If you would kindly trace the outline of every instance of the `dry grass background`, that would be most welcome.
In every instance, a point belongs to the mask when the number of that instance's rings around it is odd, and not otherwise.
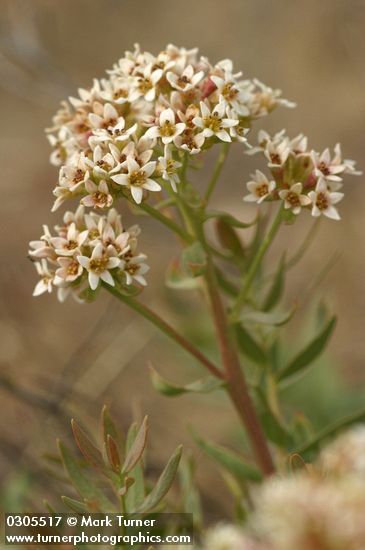
[[[2,413],[0,417],[1,470],[8,494],[23,470],[33,471],[33,484],[28,490],[36,499],[50,484],[39,456],[45,450],[54,449],[55,435],[69,434],[66,418],[72,414],[94,423],[103,402],[111,403],[118,421],[125,427],[134,414],[151,414],[151,461],[154,469],[180,440],[192,446],[186,427],[191,422],[213,439],[230,443],[240,437],[229,406],[216,398],[193,399],[185,396],[174,402],[153,393],[145,370],[149,357],[165,372],[177,370],[176,379],[185,380],[180,366],[188,359],[122,307],[106,298],[88,307],[69,302],[61,307],[52,295],[33,300],[31,293],[36,280],[34,269],[26,257],[28,239],[38,237],[42,222],[53,224],[56,217],[49,213],[57,170],[48,164],[49,149],[43,131],[62,98],[74,93],[77,86],[87,86],[138,40],[146,50],[159,51],[168,41],[188,47],[196,46],[213,61],[229,56],[248,77],[256,76],[274,87],[282,87],[285,96],[298,102],[296,111],[280,110],[264,122],[269,131],[284,128],[294,135],[301,130],[310,136],[311,144],[318,149],[341,141],[346,156],[357,159],[361,169],[365,168],[364,142],[365,128],[365,0],[291,0],[186,0],[182,2],[127,0],[0,0],[0,68],[1,250],[0,362]],[[301,267],[291,273],[289,297],[297,296],[332,253],[340,250],[340,259],[318,289],[341,317],[331,348],[334,369],[338,369],[345,389],[364,387],[365,375],[364,316],[365,302],[364,182],[360,178],[348,181],[346,198],[341,207],[343,223],[324,223],[319,237]],[[144,297],[175,319],[184,302],[181,297],[173,300],[160,283],[174,243],[149,219],[141,219],[145,232],[140,244],[150,257],[151,283]],[[214,200],[220,206],[242,216],[243,183],[254,162],[234,151]],[[210,507],[219,515],[225,506],[222,485],[209,462],[203,458],[199,474]],[[306,218],[294,228],[284,228],[282,237],[293,250],[308,222]],[[189,310],[198,312],[193,301]]]

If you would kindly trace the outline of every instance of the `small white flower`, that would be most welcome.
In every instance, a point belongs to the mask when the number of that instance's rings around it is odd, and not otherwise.
[[[92,160],[87,158],[86,162],[90,168],[99,176],[104,177],[108,177],[110,173],[114,173],[119,170],[120,166],[118,159],[112,154],[111,150],[103,148],[98,144],[93,151],[93,156]],[[110,144],[110,147],[115,146],[114,144]],[[120,153],[119,149],[117,148],[119,153]]]
[[[67,233],[65,237],[54,237],[50,238],[50,243],[54,248],[57,255],[62,256],[73,256],[79,252],[81,247],[85,241],[88,235],[88,230],[81,231],[80,233],[76,227],[75,223],[71,223],[67,229]]]
[[[311,199],[306,195],[302,194],[302,183],[298,182],[290,186],[290,188],[279,191],[279,196],[284,202],[284,209],[291,209],[294,214],[299,214],[303,206],[307,206],[311,203]]]
[[[190,155],[194,155],[200,153],[203,145],[205,141],[205,136],[201,133],[195,133],[193,129],[187,128],[183,133],[175,138],[174,142],[175,146],[183,150],[187,151]]]
[[[269,162],[268,167],[276,169],[283,167],[290,153],[290,148],[288,139],[285,136],[282,140],[276,143],[271,141],[267,141],[264,149],[264,153]]]
[[[332,157],[328,148],[324,150],[322,154],[312,151],[312,157],[315,168],[315,176],[324,176],[327,181],[330,182],[334,182],[334,185],[330,183],[331,189],[335,190],[341,186],[336,187],[336,182],[341,182],[342,180],[340,174],[348,173],[354,175],[361,175],[363,172],[355,170],[355,162],[351,160],[343,160],[339,142],[334,148],[334,156]]]
[[[248,116],[250,113],[247,104],[250,98],[250,94],[240,86],[240,84],[229,78],[228,79],[213,75],[210,78],[214,83],[217,88],[217,92],[220,96],[220,100],[228,106],[231,106],[239,116]]]
[[[46,260],[42,258],[41,262],[35,262],[35,266],[39,275],[40,275],[41,279],[36,285],[33,292],[33,296],[38,296],[46,292],[51,293],[52,291],[52,287],[54,279],[54,273],[50,272]]]
[[[89,113],[88,118],[92,129],[102,129],[106,130],[109,128],[113,128],[118,123],[119,119],[119,115],[116,109],[111,103],[107,103],[103,105],[98,103],[94,105],[94,110],[98,111],[98,113],[95,112]]]
[[[176,89],[182,92],[186,92],[194,87],[201,81],[204,76],[204,71],[200,71],[196,73],[192,65],[188,65],[181,74],[177,74],[173,72],[167,72],[166,77],[171,86]]]
[[[81,266],[88,271],[88,278],[90,287],[93,291],[98,287],[100,279],[101,280],[114,287],[114,280],[109,270],[118,267],[122,261],[117,257],[108,257],[103,246],[100,242],[94,249],[90,258],[86,256],[78,256],[77,259]]]
[[[75,257],[59,257],[57,261],[60,267],[56,271],[54,283],[56,285],[61,285],[65,282],[72,282],[76,280],[83,272],[83,268]]]
[[[159,157],[159,161],[162,172],[162,177],[164,180],[169,181],[174,191],[177,192],[176,184],[180,183],[180,179],[178,174],[178,170],[182,165],[182,163],[175,160],[172,155],[171,149],[167,144],[164,149],[164,156]]]
[[[128,285],[133,283],[135,281],[143,286],[147,285],[144,275],[149,271],[149,266],[145,263],[144,263],[147,257],[143,254],[139,254],[141,255],[133,256],[129,259],[128,257],[123,270],[126,276],[126,282]]]
[[[150,191],[160,191],[161,189],[160,185],[148,176],[152,175],[156,167],[156,162],[154,161],[149,162],[142,167],[132,158],[128,156],[127,162],[128,170],[128,174],[120,174],[113,176],[110,178],[119,185],[125,186],[129,188],[133,198],[138,205],[142,202],[143,194],[143,189]]]
[[[100,208],[98,209],[109,208],[113,202],[113,198],[109,191],[108,186],[105,180],[101,180],[99,184],[95,184],[92,180],[88,180],[85,185],[86,190],[89,194],[81,200],[81,204],[87,207]]]
[[[226,109],[226,105],[222,102],[217,104],[212,111],[209,108],[205,102],[200,102],[201,117],[196,117],[192,120],[196,127],[201,128],[203,136],[207,138],[214,136],[214,135],[223,141],[230,142],[231,138],[226,129],[238,125],[238,120],[236,120],[225,117]]]
[[[70,159],[69,163],[61,167],[59,174],[59,186],[65,188],[73,193],[76,190],[86,182],[89,177],[89,172],[87,163],[87,159],[81,154],[75,156]]]
[[[160,115],[156,126],[153,126],[146,131],[145,136],[148,138],[155,138],[160,137],[163,143],[164,144],[168,144],[174,141],[174,139],[184,131],[186,125],[182,122],[178,123],[175,122],[175,114],[171,107],[162,111]]]
[[[331,192],[328,188],[326,181],[323,177],[320,177],[317,184],[315,191],[310,191],[308,195],[313,205],[312,210],[312,214],[314,217],[318,217],[322,214],[329,218],[336,220],[341,219],[338,212],[334,205],[336,204],[343,198],[344,194],[340,192]]]
[[[288,108],[292,108],[296,107],[296,104],[281,97],[282,92],[278,89],[275,90],[259,81],[258,79],[254,79],[253,82],[256,88],[256,90],[252,92],[252,97],[249,103],[249,107],[251,115],[256,118],[264,116],[268,114],[278,105],[284,106]]]
[[[143,70],[141,75],[136,78],[134,89],[131,92],[129,101],[132,103],[141,97],[143,97],[146,101],[151,102],[155,100],[156,94],[156,87],[163,74],[163,70],[159,69],[153,69],[153,64],[149,63]]]
[[[272,192],[276,187],[275,181],[269,181],[265,175],[260,171],[256,170],[255,174],[252,180],[247,183],[247,188],[250,192],[250,194],[245,196],[244,200],[248,202],[256,202],[259,204],[265,200]]]
[[[118,235],[111,224],[112,223],[107,222],[104,226],[102,230],[100,235],[100,239],[104,246],[112,253],[108,255],[121,256],[127,253],[130,249],[130,243],[129,245],[130,236],[129,232],[121,230]]]

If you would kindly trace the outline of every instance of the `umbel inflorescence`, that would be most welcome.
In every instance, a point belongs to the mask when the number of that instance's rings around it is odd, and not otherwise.
[[[270,88],[257,80],[242,79],[242,74],[234,72],[232,61],[226,59],[213,65],[195,49],[188,50],[170,45],[157,55],[141,51],[138,45],[133,52],[127,52],[108,72],[108,77],[94,81],[91,89],[79,89],[79,98],[70,98],[57,113],[47,134],[53,149],[51,163],[60,167],[59,180],[53,192],[56,198],[52,210],[73,199],[81,203],[75,214],[67,212],[60,226],[56,226],[54,236],[46,226],[40,241],[32,242],[30,252],[41,279],[34,292],[35,296],[57,287],[60,300],[71,293],[78,298],[84,285],[97,290],[100,280],[109,285],[134,283],[138,286],[146,284],[143,276],[148,268],[144,261],[146,257],[138,252],[137,239],[139,229],[124,230],[121,219],[113,208],[119,199],[144,208],[174,194],[185,181],[188,164],[209,148],[220,143],[240,142],[248,149],[247,135],[254,120],[268,114],[278,105],[293,107],[293,103],[281,98],[281,92]],[[342,160],[340,148],[336,145],[334,157],[327,150],[320,154],[307,149],[307,138],[301,135],[291,140],[282,131],[271,138],[266,132],[259,132],[259,146],[249,149],[250,153],[262,152],[267,161],[271,174],[269,178],[258,170],[247,185],[249,192],[245,199],[249,201],[282,201],[285,208],[297,215],[302,208],[311,209],[313,216],[325,215],[335,219],[339,217],[335,206],[344,195],[340,190],[344,173],[356,173],[353,161]],[[109,211],[105,216],[94,211]]]

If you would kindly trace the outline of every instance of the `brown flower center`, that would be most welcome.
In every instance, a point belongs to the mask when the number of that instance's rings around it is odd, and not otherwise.
[[[214,133],[218,132],[221,128],[221,120],[218,116],[217,114],[212,114],[204,119],[205,127],[212,130]]]
[[[300,200],[298,194],[291,191],[291,192],[288,193],[286,197],[286,201],[293,207],[297,207],[300,206]]]
[[[140,92],[144,95],[150,90],[153,88],[153,85],[150,79],[146,78],[140,78],[138,84],[138,88]]]
[[[67,268],[67,275],[72,276],[77,275],[77,274],[79,270],[79,265],[77,261],[76,260],[72,260],[69,264]]]
[[[90,265],[89,263],[90,270],[97,274],[101,274],[102,273],[106,270],[108,262],[109,262],[109,257],[107,256],[101,256],[103,257],[92,259],[90,261]]]
[[[77,169],[75,172],[73,179],[74,184],[75,183],[78,183],[82,181],[84,179],[85,173],[82,169]]]
[[[262,184],[256,187],[255,194],[260,198],[268,194],[269,192],[269,188],[267,184],[265,183]]]
[[[96,203],[105,204],[107,203],[108,195],[99,191],[97,191],[92,194],[92,198],[95,204]]]
[[[140,187],[141,186],[145,183],[147,178],[145,172],[142,170],[138,171],[136,171],[131,173],[129,176],[129,184],[132,186]]]
[[[325,193],[321,192],[317,194],[316,203],[316,205],[320,211],[325,210],[328,208],[329,204],[328,196]]]
[[[176,130],[176,126],[170,122],[168,121],[166,121],[160,128],[160,133],[162,137],[170,137],[174,135]]]
[[[139,270],[140,267],[139,264],[136,264],[130,263],[126,265],[125,270],[126,271],[131,275],[132,275],[136,274]]]
[[[328,166],[325,162],[321,162],[318,166],[318,169],[325,175],[330,175],[330,171]]]
[[[223,97],[229,101],[233,101],[236,97],[238,93],[238,90],[233,87],[234,85],[233,83],[229,82],[225,84],[222,90],[222,93]]]
[[[77,241],[73,240],[69,240],[65,248],[69,250],[73,250],[77,248],[78,244]]]

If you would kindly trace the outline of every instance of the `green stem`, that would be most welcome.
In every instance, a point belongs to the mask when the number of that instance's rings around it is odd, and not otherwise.
[[[145,202],[140,203],[142,204],[137,205],[140,209],[147,213],[167,227],[180,237],[183,241],[188,242],[192,242],[193,238],[180,226],[170,218],[166,216],[161,212]]]
[[[210,371],[212,375],[221,379],[224,379],[224,374],[197,348],[193,344],[187,340],[156,313],[145,305],[130,296],[125,295],[119,292],[118,289],[102,282],[104,288],[114,296],[131,308],[150,322],[171,339],[175,341],[178,345],[184,349]]]
[[[205,237],[203,225],[198,217],[185,205],[186,214],[189,218],[191,229],[195,234],[196,239],[200,241],[207,253],[207,268],[204,276],[206,283],[210,301],[214,324],[219,346],[222,363],[225,371],[225,379],[227,383],[227,391],[246,431],[259,466],[263,474],[268,476],[274,473],[275,469],[266,439],[249,392],[249,388],[242,370],[231,332],[227,320],[226,312],[218,288],[218,281],[210,249]]]
[[[263,259],[266,253],[273,241],[279,229],[282,222],[282,209],[280,208],[269,231],[260,246],[254,258],[246,277],[243,285],[231,314],[231,321],[236,322],[250,290],[253,282]]]
[[[209,183],[204,199],[206,204],[208,203],[214,190],[217,183],[223,167],[229,150],[229,143],[222,143],[222,147],[215,166],[212,177]]]

